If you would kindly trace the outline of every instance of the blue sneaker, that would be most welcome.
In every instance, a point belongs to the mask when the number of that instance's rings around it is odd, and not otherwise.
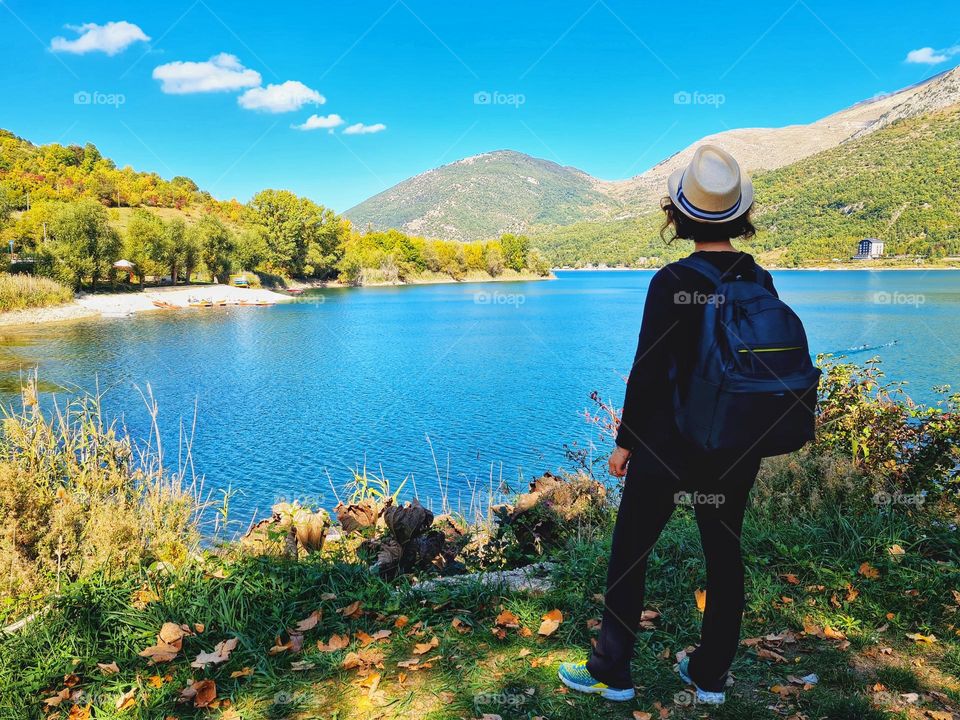
[[[696,690],[696,694],[697,702],[703,704],[717,705],[725,703],[725,692],[718,692],[706,691],[699,688],[689,675],[689,658],[684,657],[678,664],[678,672],[681,679],[685,684],[692,685]]]
[[[598,694],[605,699],[615,701],[628,701],[635,697],[635,688],[618,689],[610,687],[606,684],[598,681],[587,671],[586,662],[576,663],[565,662],[560,664],[558,672],[559,679],[568,687],[577,691],[590,694]]]

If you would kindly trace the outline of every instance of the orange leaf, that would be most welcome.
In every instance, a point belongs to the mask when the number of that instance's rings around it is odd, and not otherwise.
[[[210,679],[195,681],[188,685],[180,694],[181,699],[186,700],[192,700],[194,707],[199,708],[209,707],[216,698],[217,692],[215,681]]]
[[[519,627],[520,622],[517,616],[509,610],[504,610],[500,612],[495,620],[495,625],[510,628],[514,628]]]
[[[329,641],[325,644],[318,642],[317,647],[320,652],[333,652],[344,649],[348,646],[350,641],[348,636],[335,634],[330,637]]]
[[[253,675],[254,671],[251,667],[247,666],[240,670],[234,671],[229,675],[231,679],[246,677]]]
[[[543,615],[543,620],[537,633],[542,636],[550,636],[556,631],[563,620],[563,615],[559,609],[554,609]]]
[[[315,610],[307,617],[297,623],[295,631],[303,633],[316,627],[322,616],[321,610]]]
[[[796,575],[792,573],[788,573],[781,576],[790,584],[797,585],[800,581]]]
[[[359,618],[362,614],[362,601],[355,601],[340,609],[340,614],[345,617],[351,619]]]
[[[416,644],[413,651],[413,655],[422,655],[428,653],[432,649],[439,645],[439,639],[434,636],[429,642]]]
[[[124,711],[136,705],[135,695],[136,691],[135,687],[122,694],[115,704],[116,711]]]
[[[879,578],[880,574],[878,570],[867,562],[863,562],[859,568],[858,572],[863,576],[869,579],[875,579]]]
[[[402,616],[398,616],[394,624],[397,629],[401,629],[406,626],[409,622],[409,618],[404,615],[400,615]]]
[[[705,611],[706,599],[706,590],[696,589],[695,592],[695,597],[697,608],[702,614]]]

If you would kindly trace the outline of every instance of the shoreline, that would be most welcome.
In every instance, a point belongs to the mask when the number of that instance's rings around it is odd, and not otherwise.
[[[265,289],[239,288],[227,285],[191,285],[185,286],[147,289],[143,291],[121,293],[85,294],[78,295],[73,302],[59,306],[23,309],[0,314],[0,327],[28,326],[91,319],[129,317],[138,313],[168,310],[203,310],[208,308],[193,308],[188,302],[193,298],[211,303],[211,309],[222,305],[242,307],[241,303],[263,306],[292,301],[294,297]],[[166,303],[168,307],[158,307],[154,301]]]
[[[209,301],[215,308],[224,304],[235,307],[244,302],[263,306],[296,301],[297,296],[264,288],[240,288],[224,284],[197,284],[173,287],[149,288],[142,291],[115,293],[80,294],[70,303],[64,305],[17,310],[0,313],[0,328],[24,327],[93,319],[120,318],[146,312],[181,310],[201,310],[214,308],[190,307],[189,298]],[[462,280],[440,275],[421,277],[405,282],[372,282],[355,286],[332,281],[310,281],[291,282],[288,289],[304,291],[335,288],[350,289],[369,287],[399,287],[407,285],[472,284],[499,282],[525,282],[557,279],[554,275],[544,277],[531,274],[514,273],[507,275],[482,277],[469,275]],[[170,307],[157,307],[153,301],[167,303]]]

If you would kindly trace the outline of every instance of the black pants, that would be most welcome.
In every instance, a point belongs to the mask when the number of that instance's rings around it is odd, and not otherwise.
[[[648,556],[678,503],[692,503],[700,533],[706,564],[707,594],[699,647],[690,658],[690,675],[702,690],[722,691],[737,648],[744,605],[744,571],[741,553],[740,536],[747,499],[759,468],[759,458],[688,453],[685,460],[671,464],[673,469],[667,472],[662,464],[637,457],[631,460],[617,517],[608,569],[604,611],[599,638],[587,666],[592,676],[615,688],[633,687],[630,670],[636,633],[644,606],[645,580]]]

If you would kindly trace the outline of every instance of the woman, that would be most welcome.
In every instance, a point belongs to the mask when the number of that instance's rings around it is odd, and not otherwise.
[[[747,500],[759,467],[759,456],[729,451],[699,452],[681,436],[674,419],[674,390],[682,397],[695,359],[704,309],[710,302],[720,302],[709,279],[692,268],[674,263],[655,273],[648,288],[637,352],[628,381],[622,417],[609,467],[610,474],[626,478],[614,533],[600,635],[588,663],[562,663],[558,675],[568,687],[614,700],[629,700],[635,696],[630,670],[636,632],[643,609],[647,558],[677,504],[692,502],[706,560],[707,596],[699,648],[677,666],[682,680],[694,686],[700,703],[723,703],[727,675],[738,645],[744,602],[744,573],[739,540]],[[693,240],[696,254],[720,270],[760,281],[775,295],[769,274],[758,270],[751,255],[736,251],[730,240],[752,237],[756,231],[749,218],[754,194],[750,179],[742,174],[735,159],[718,147],[706,145],[698,148],[688,166],[673,173],[668,180],[669,195],[660,204],[666,216],[661,235],[670,227],[674,238]]]

